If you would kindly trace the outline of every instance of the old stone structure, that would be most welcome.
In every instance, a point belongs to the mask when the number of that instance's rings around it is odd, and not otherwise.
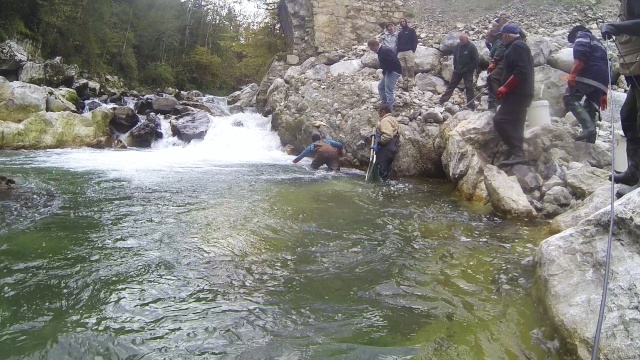
[[[403,16],[403,2],[399,0],[281,0],[278,7],[280,21],[284,29],[288,53],[294,55],[291,62],[302,61],[319,53],[347,49],[354,45],[363,43],[381,33],[385,24],[390,21],[397,23]]]

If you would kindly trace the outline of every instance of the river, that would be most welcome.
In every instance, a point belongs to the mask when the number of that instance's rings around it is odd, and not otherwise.
[[[217,119],[203,141],[184,146],[167,139],[148,150],[67,150],[0,152],[0,172],[16,179],[20,186],[12,190],[0,190],[0,358],[22,359],[547,359],[536,333],[554,339],[532,296],[533,254],[543,235],[536,225],[503,220],[484,208],[457,199],[450,184],[438,181],[401,180],[385,185],[364,183],[364,173],[351,169],[338,174],[310,170],[308,159],[294,166],[291,157],[281,152],[277,135],[269,130],[269,119],[250,114],[240,114]],[[244,127],[231,126],[238,119]]]

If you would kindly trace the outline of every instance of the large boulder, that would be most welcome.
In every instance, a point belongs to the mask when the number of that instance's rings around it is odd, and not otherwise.
[[[65,86],[69,88],[72,88],[76,77],[79,71],[78,65],[67,65],[62,62],[62,58],[57,58],[45,61],[44,65],[45,79],[45,85],[52,87],[56,87]]]
[[[48,88],[48,94],[46,102],[46,111],[55,112],[67,111],[72,112],[77,112],[77,108],[76,103],[78,102],[78,98],[74,90],[65,88],[56,89]]]
[[[549,57],[548,61],[548,65],[555,69],[557,69],[567,73],[570,73],[573,66],[574,61],[573,54],[573,48],[565,48],[555,53]]]
[[[574,168],[566,173],[566,181],[568,185],[579,197],[583,199],[589,196],[598,189],[611,183],[608,179],[610,175],[609,171],[589,166],[583,166],[585,165]]]
[[[610,208],[606,207],[573,227],[542,242],[535,256],[536,270],[535,284],[537,294],[551,321],[563,339],[568,352],[576,358],[589,359],[594,345],[593,340],[600,306],[604,274],[605,255],[607,247],[611,214]],[[640,359],[640,322],[638,318],[638,305],[640,301],[640,293],[637,289],[640,275],[640,189],[617,201],[614,216],[615,228],[612,246],[611,274],[599,349],[601,359]]]
[[[378,69],[380,66],[377,54],[373,52],[369,51],[364,54],[360,59],[364,67]],[[285,79],[286,81],[286,77],[285,75]]]
[[[151,147],[154,141],[158,138],[159,130],[156,124],[152,122],[148,121],[143,121],[129,132],[127,134],[122,141],[129,147],[137,147],[146,148]]]
[[[256,83],[252,83],[241,90],[232,94],[227,97],[227,103],[230,105],[236,104],[245,107],[252,107],[256,105],[256,97],[260,88]]]
[[[114,116],[109,125],[113,130],[115,132],[121,134],[125,134],[137,126],[140,121],[139,117],[134,110],[128,107],[124,106],[119,106],[114,109]]]
[[[330,73],[334,76],[346,75],[350,75],[354,74],[362,69],[363,65],[362,61],[360,59],[356,60],[341,61],[337,63],[330,66]]]
[[[19,122],[28,118],[35,113],[46,110],[46,104],[47,94],[46,89],[38,86],[21,82],[10,82],[6,79],[0,76],[0,121]]]
[[[100,92],[100,84],[94,81],[83,79],[79,79],[74,82],[73,87],[76,92],[78,96],[81,100],[87,100],[91,98],[94,98],[98,96]]]
[[[455,49],[456,45],[460,42],[459,39],[460,33],[456,32],[451,32],[445,35],[444,35],[440,42],[439,48],[441,52],[445,55],[452,55]]]
[[[208,131],[210,126],[210,116],[205,112],[199,111],[190,113],[184,114],[171,121],[171,129],[174,136],[185,142],[191,142],[192,140],[203,139]]]
[[[530,218],[535,216],[536,212],[529,203],[518,182],[511,179],[507,174],[500,170],[495,166],[487,164],[484,168],[484,183],[487,190],[489,200],[494,210],[499,213],[506,216],[511,216],[525,218]]]
[[[69,112],[42,112],[38,113],[19,123],[7,122],[0,122],[0,128],[2,135],[0,139],[0,149],[46,149],[88,146],[100,139],[108,138],[110,134],[107,122],[109,118],[100,114],[89,114],[81,115]]]
[[[10,41],[6,41],[0,44],[0,72],[7,73],[15,72],[19,69],[26,63],[27,59],[27,54],[25,50],[20,46]]]
[[[543,37],[535,36],[529,36],[526,41],[529,46],[530,47],[534,62],[534,66],[538,66],[545,65],[550,56],[553,49],[551,42],[547,38]]]
[[[558,117],[563,117],[567,112],[564,106],[562,99],[566,89],[567,83],[564,77],[567,73],[553,68],[547,65],[535,67],[535,100],[546,100],[549,102],[551,114]]]
[[[19,81],[32,84],[41,86],[45,85],[46,81],[45,74],[45,69],[44,64],[32,62],[27,62],[21,69],[18,77]]]
[[[416,73],[425,73],[429,72],[434,73],[438,73],[440,69],[439,66],[440,64],[441,52],[434,48],[429,48],[419,45],[415,53]]]
[[[166,115],[171,113],[179,104],[178,100],[172,96],[164,96],[162,97],[156,97],[152,99],[151,103],[153,112],[160,114]]]
[[[446,89],[446,85],[443,79],[434,75],[428,74],[420,73],[415,76],[416,87],[422,91],[430,91],[434,93],[443,93]]]

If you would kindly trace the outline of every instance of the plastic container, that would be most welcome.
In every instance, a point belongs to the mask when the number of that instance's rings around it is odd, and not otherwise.
[[[614,170],[618,172],[623,172],[627,170],[628,164],[626,150],[626,137],[622,134],[616,131],[613,138],[614,144],[615,157],[614,166]]]
[[[538,126],[547,125],[551,125],[551,119],[549,107],[549,102],[545,100],[539,101],[534,101],[529,108],[527,114],[527,128],[533,128]]]

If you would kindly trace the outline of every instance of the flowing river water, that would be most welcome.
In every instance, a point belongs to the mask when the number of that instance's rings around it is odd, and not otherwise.
[[[148,150],[98,150],[82,149],[27,152],[0,152],[0,172],[16,179],[20,186],[12,190],[0,190],[0,359],[535,359],[558,358],[545,350],[543,338],[554,339],[532,296],[533,254],[543,236],[538,226],[503,220],[485,209],[456,199],[452,186],[443,182],[405,179],[386,185],[364,183],[364,173],[350,169],[339,174],[310,170],[308,159],[295,166],[281,150],[277,135],[270,131],[269,119],[245,113],[216,119],[204,141],[180,147],[169,139]],[[241,120],[245,127],[232,127],[235,120]]]

